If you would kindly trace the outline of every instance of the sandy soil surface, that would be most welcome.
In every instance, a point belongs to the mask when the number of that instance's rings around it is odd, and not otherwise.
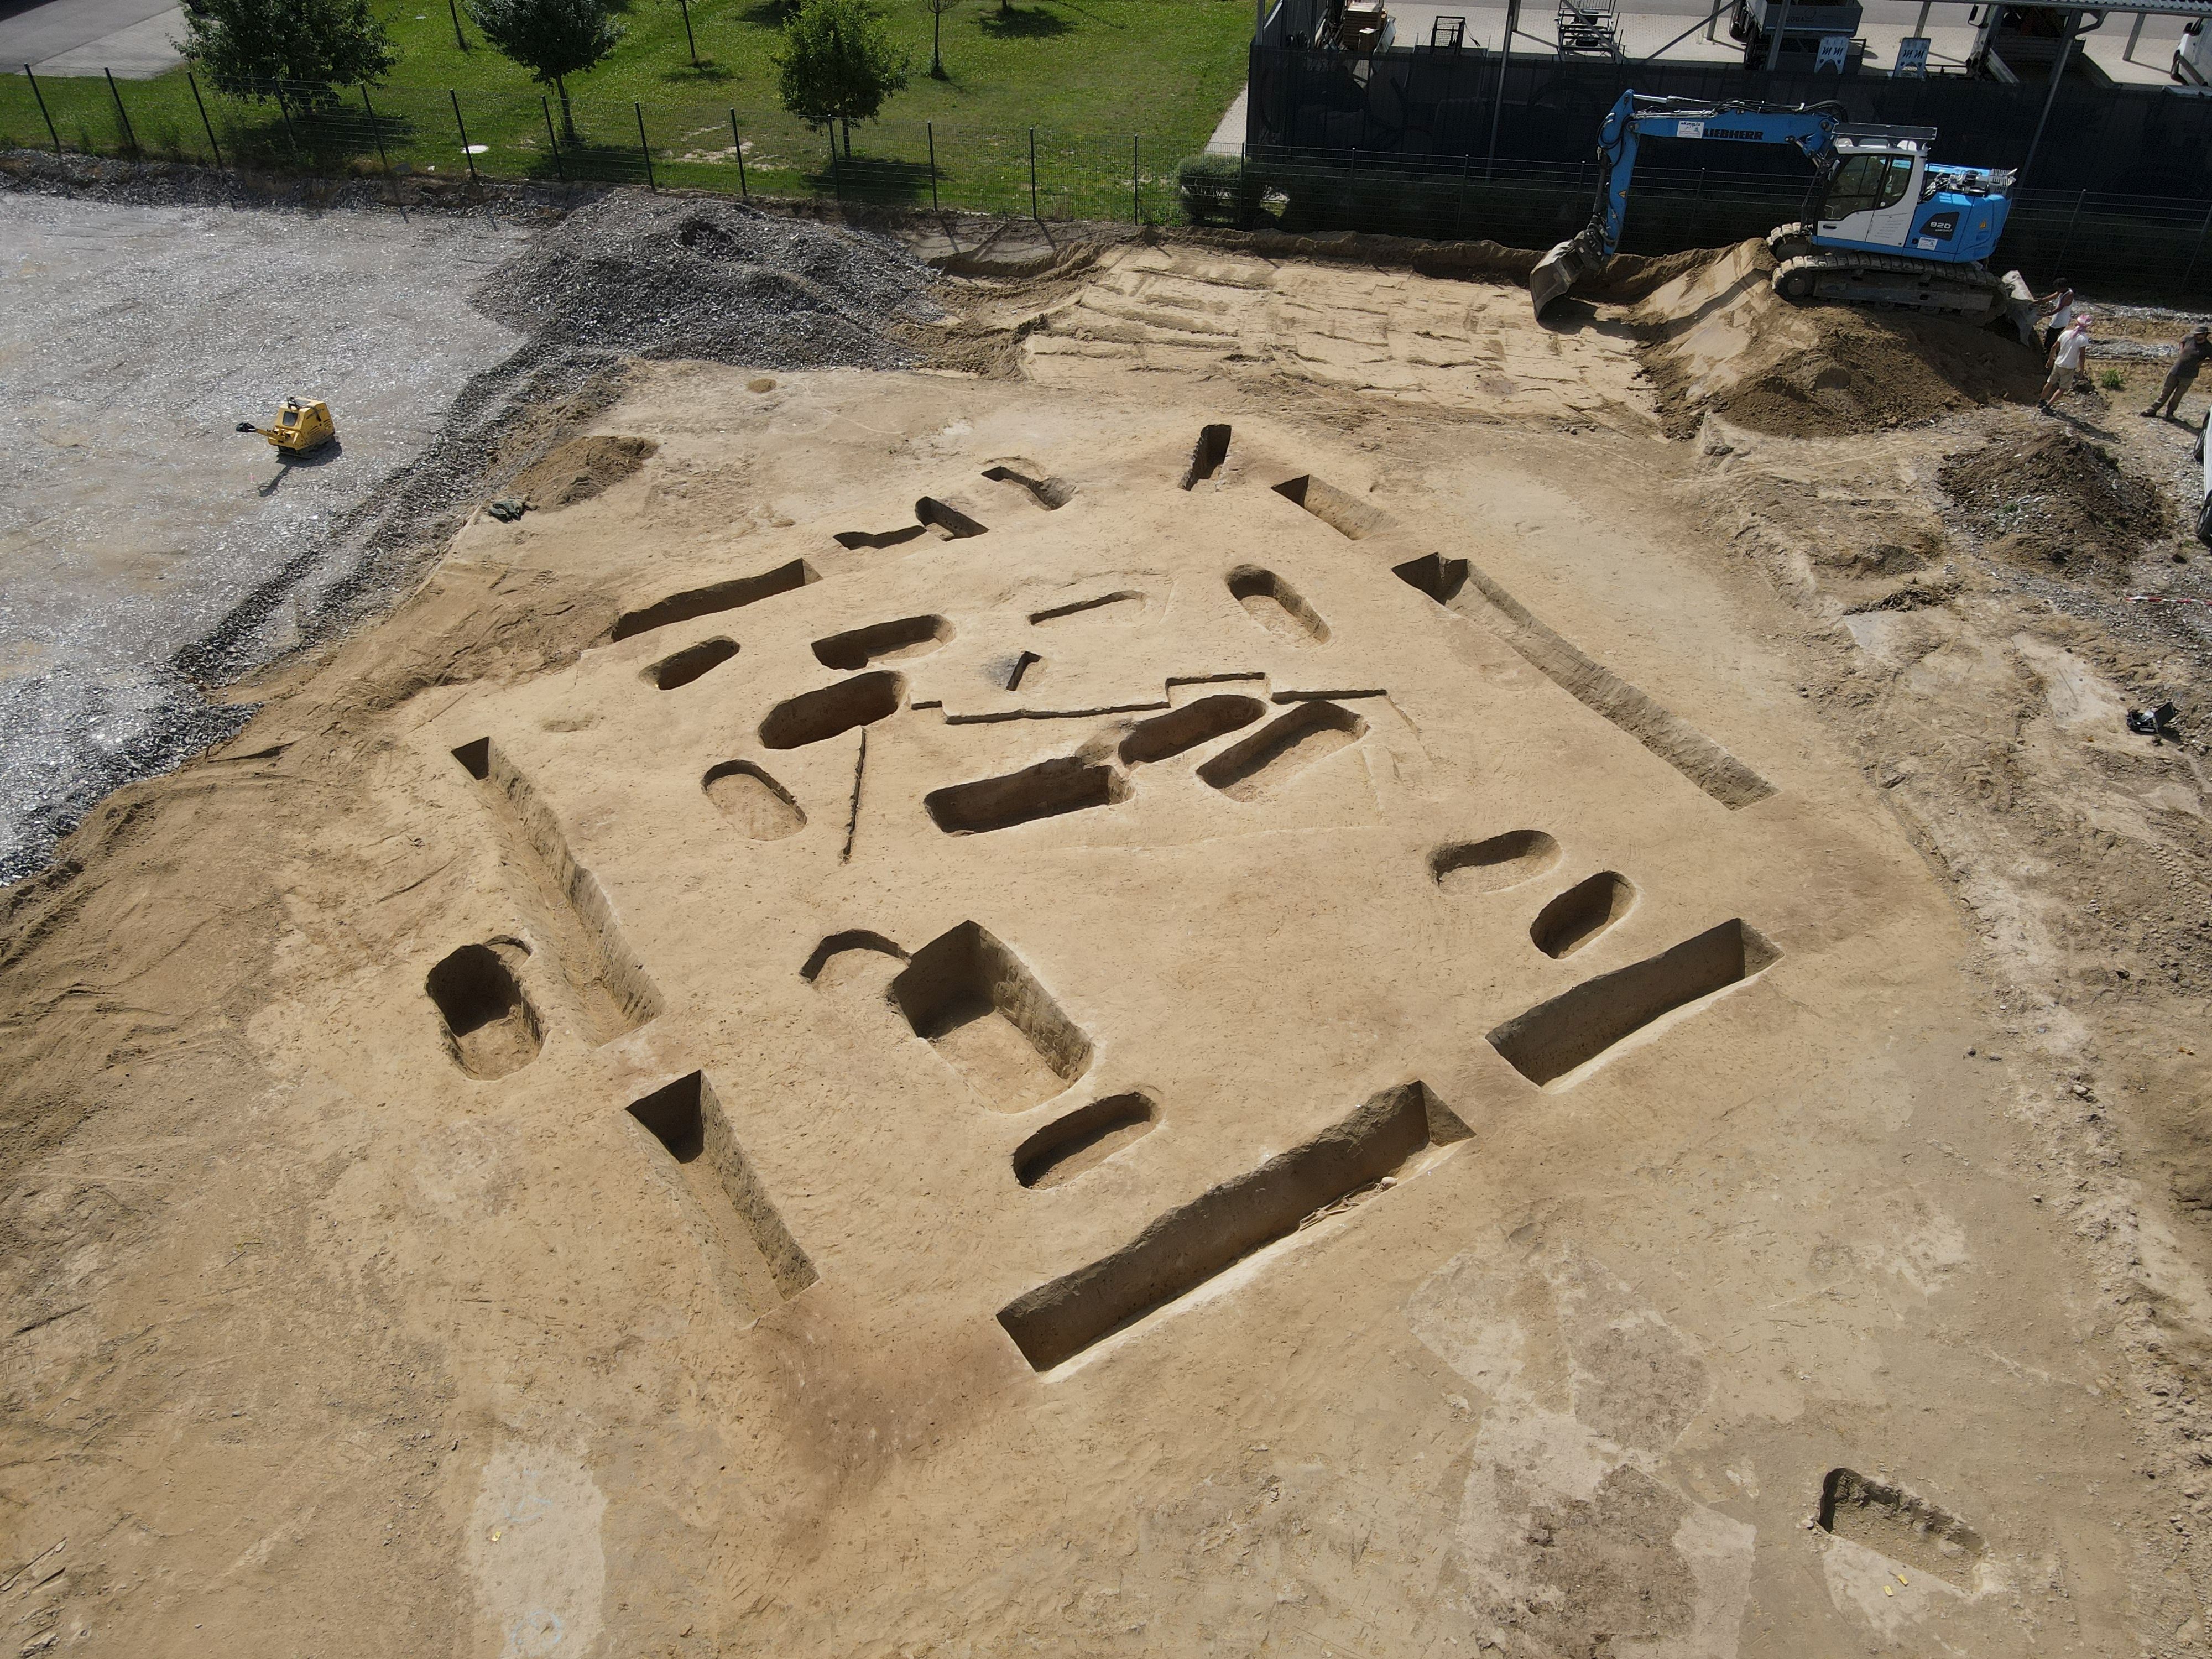
[[[112,799],[5,913],[9,1638],[27,1652],[824,1653],[2182,1654],[2203,1650],[2206,1292],[2203,1000],[2211,937],[2200,744],[2130,736],[2122,709],[2198,674],[2191,598],[2203,566],[2162,534],[2125,564],[2057,567],[1987,538],[1939,483],[1963,456],[2013,454],[2039,422],[1996,394],[1914,412],[1836,398],[1791,428],[1789,360],[1729,269],[1542,331],[1511,288],[1176,246],[1106,250],[1036,277],[943,283],[937,357],[990,374],[636,363],[518,523],[474,518],[428,582],[383,623],[255,684],[263,708],[225,751]],[[2188,437],[2082,399],[2065,426],[2176,498]],[[1681,339],[1724,310],[1746,348],[1688,372]],[[1841,317],[1850,353],[1917,349],[1909,332]]]

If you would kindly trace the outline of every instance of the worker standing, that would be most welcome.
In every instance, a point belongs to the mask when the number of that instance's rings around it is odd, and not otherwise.
[[[2189,391],[2206,356],[2212,356],[2212,324],[2201,323],[2193,327],[2182,342],[2177,356],[2151,405],[2140,412],[2146,416],[2163,415],[2167,419],[2179,419],[2181,398]]]
[[[2073,289],[2062,280],[2050,294],[2034,297],[2039,313],[2045,319],[2042,342],[2048,356],[2058,338],[2073,319],[2075,313],[2075,296]]]
[[[2038,407],[2041,412],[2052,412],[2053,400],[2078,386],[2086,367],[2086,356],[2093,318],[2088,313],[2074,315],[2065,330],[2052,341],[2048,351],[2049,376],[2039,398]]]

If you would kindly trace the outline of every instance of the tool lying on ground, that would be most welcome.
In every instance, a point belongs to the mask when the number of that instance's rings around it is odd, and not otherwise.
[[[1604,267],[1619,246],[1640,140],[1646,137],[1794,145],[1820,170],[1803,222],[1781,225],[1767,239],[1778,263],[1773,286],[1786,300],[1830,299],[1886,304],[1982,319],[2009,303],[2018,321],[2033,322],[2032,296],[2016,276],[1997,277],[1980,262],[1996,245],[2011,204],[2014,172],[1929,162],[1936,129],[1850,125],[1838,104],[1784,106],[1650,96],[1624,92],[1604,121],[1598,148],[1601,169],[1594,216],[1580,234],[1553,248],[1530,275],[1529,288],[1537,313]]]
[[[272,426],[260,427],[249,421],[240,421],[236,428],[240,433],[258,432],[284,454],[301,454],[316,449],[336,438],[335,427],[325,400],[287,398]]]

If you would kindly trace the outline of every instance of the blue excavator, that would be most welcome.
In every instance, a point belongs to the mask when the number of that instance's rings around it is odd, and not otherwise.
[[[1594,216],[1581,233],[1553,248],[1531,273],[1528,285],[1538,315],[1577,283],[1601,270],[1618,248],[1641,138],[1794,145],[1812,162],[1819,175],[1802,221],[1778,226],[1766,239],[1776,259],[1772,286],[1788,301],[1830,300],[1899,307],[1980,321],[2027,298],[2017,278],[1995,276],[1984,262],[1999,240],[2010,207],[2014,172],[1931,162],[1935,129],[1854,125],[1835,103],[1787,106],[1649,96],[1624,92],[1606,118],[1598,146],[1601,170]]]

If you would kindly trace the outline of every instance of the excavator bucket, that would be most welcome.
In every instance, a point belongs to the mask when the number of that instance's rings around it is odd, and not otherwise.
[[[1607,262],[1598,227],[1594,225],[1553,247],[1531,271],[1528,284],[1536,315],[1540,318],[1547,308],[1583,280],[1602,270]]]

